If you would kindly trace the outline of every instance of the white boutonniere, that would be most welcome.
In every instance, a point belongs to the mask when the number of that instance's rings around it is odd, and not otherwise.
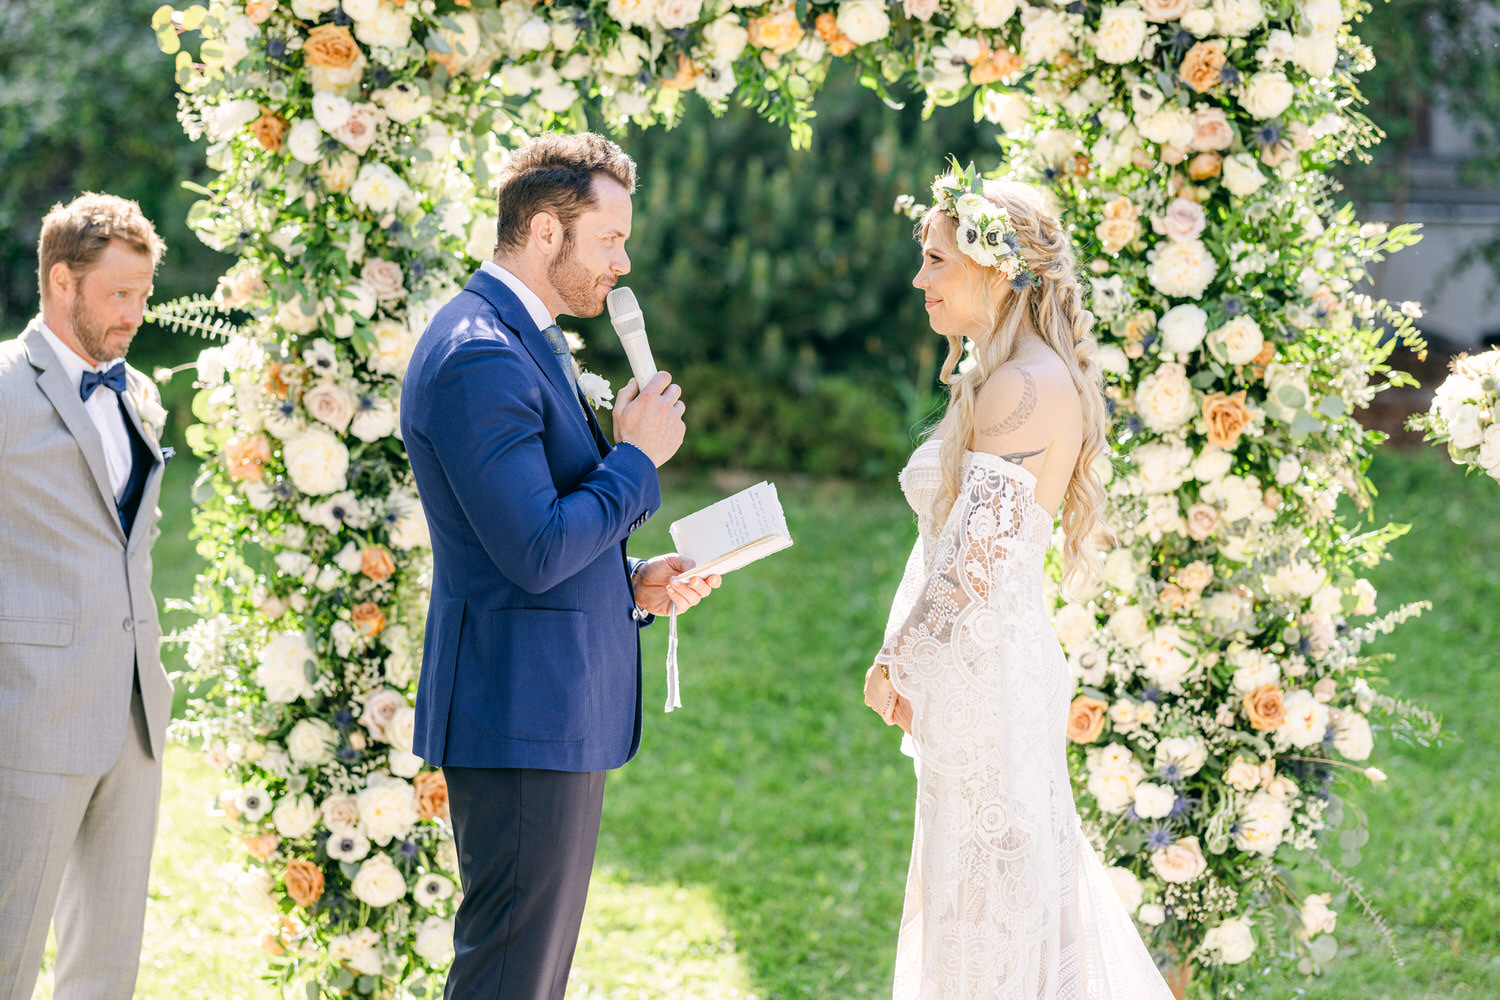
[[[159,441],[163,432],[167,414],[150,382],[142,381],[130,391],[130,396],[144,429],[153,441]]]
[[[595,373],[587,371],[581,371],[578,376],[578,387],[592,408],[597,409],[611,410],[614,393],[607,379]]]

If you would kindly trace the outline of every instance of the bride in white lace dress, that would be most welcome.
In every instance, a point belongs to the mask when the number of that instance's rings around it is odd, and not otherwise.
[[[903,747],[916,758],[918,777],[915,833],[895,966],[895,1000],[1170,1000],[1170,993],[1078,822],[1066,767],[1065,728],[1072,681],[1049,622],[1044,594],[1044,555],[1061,505],[1066,572],[1077,581],[1097,573],[1096,531],[1104,493],[1093,462],[1106,450],[1103,403],[1093,362],[1092,316],[1083,309],[1067,235],[1034,189],[1019,184],[974,181],[971,170],[941,177],[920,226],[925,263],[912,283],[924,291],[930,324],[951,346],[942,377],[951,384],[950,405],[939,427],[915,452],[901,475],[901,486],[917,515],[919,534],[893,605],[884,645],[866,679],[866,704],[908,733]],[[965,339],[971,342],[971,364],[955,376]]]

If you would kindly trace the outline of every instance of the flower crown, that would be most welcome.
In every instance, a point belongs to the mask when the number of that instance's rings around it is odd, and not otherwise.
[[[983,195],[983,180],[972,163],[962,169],[952,160],[952,170],[934,182],[932,189],[936,207],[958,222],[956,237],[958,248],[981,266],[996,268],[1009,279],[1014,289],[1021,290],[1038,285],[1038,277],[1019,253],[1019,239],[1005,209]]]

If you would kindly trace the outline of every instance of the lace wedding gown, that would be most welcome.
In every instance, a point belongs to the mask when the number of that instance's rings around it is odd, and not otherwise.
[[[969,452],[959,497],[942,524],[931,513],[942,483],[938,441],[929,440],[917,448],[900,477],[903,491],[918,516],[919,534],[893,605],[882,657],[897,691],[913,705],[912,734],[903,746],[917,761],[918,780],[915,834],[896,958],[894,1000],[1170,1000],[1171,995],[1084,833],[1075,810],[1065,759],[1065,728],[1072,683],[1044,605],[1043,564],[1053,519],[1034,499],[1035,479],[1026,469],[991,454]]]

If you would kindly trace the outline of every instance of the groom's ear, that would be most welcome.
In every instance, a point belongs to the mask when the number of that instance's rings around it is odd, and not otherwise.
[[[561,223],[557,216],[547,211],[539,211],[532,216],[529,228],[530,238],[546,259],[550,260],[561,250],[563,230]]]

